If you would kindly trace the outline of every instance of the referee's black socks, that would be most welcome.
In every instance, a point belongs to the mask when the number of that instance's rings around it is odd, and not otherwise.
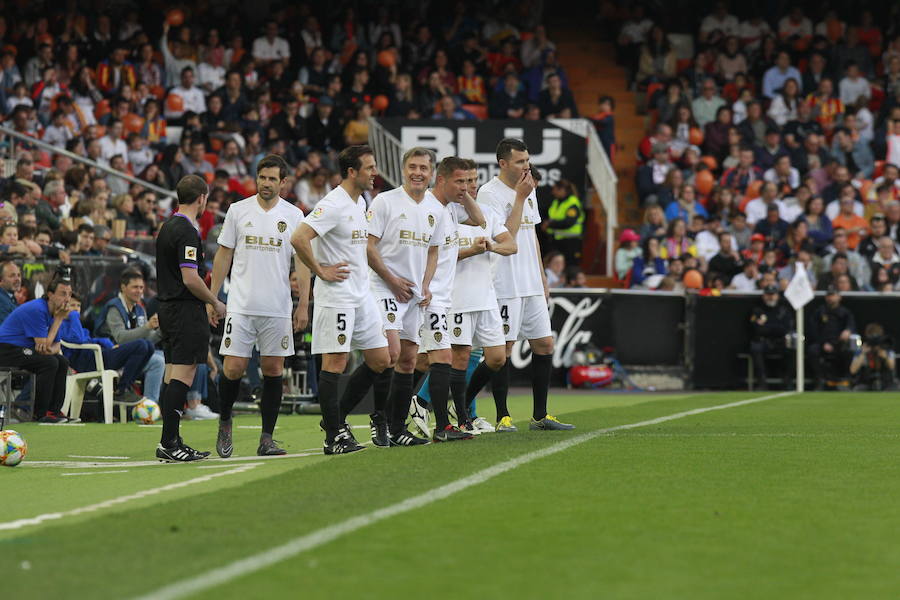
[[[322,419],[324,423],[326,436],[326,442],[330,443],[338,433],[338,430],[342,423],[340,419],[340,407],[338,399],[338,384],[339,374],[322,370],[319,375],[318,398],[322,414]]]
[[[451,368],[449,364],[445,363],[435,363],[430,366],[428,385],[432,406],[434,410],[436,423],[436,431],[440,431],[444,429],[450,424],[448,410],[448,401],[450,389]]]
[[[176,379],[171,379],[167,385],[163,396],[161,409],[163,422],[161,438],[161,445],[167,448],[171,448],[175,446],[178,439],[181,413],[185,405],[190,386]]]
[[[413,373],[401,373],[394,371],[389,396],[390,422],[389,422],[391,435],[397,435],[403,431],[409,411],[412,393],[413,383]]]
[[[538,420],[543,419],[547,414],[547,403],[550,380],[552,369],[552,355],[532,354],[532,380],[533,402],[533,419]]]
[[[262,432],[270,437],[274,432],[279,413],[283,395],[283,376],[263,376],[263,389],[260,407],[262,420]]]
[[[372,386],[379,374],[374,371],[363,361],[351,375],[340,401],[340,416],[341,422],[346,421],[347,416],[352,412],[365,396],[365,395]]]
[[[232,418],[233,407],[239,393],[241,380],[240,378],[234,380],[227,378],[223,372],[219,377],[218,388],[220,407],[220,420],[227,421]]]

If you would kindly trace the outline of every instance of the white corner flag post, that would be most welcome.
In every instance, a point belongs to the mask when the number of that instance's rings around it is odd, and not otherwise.
[[[804,266],[801,262],[796,262],[794,274],[784,294],[785,297],[796,311],[796,331],[797,335],[796,346],[796,392],[803,392],[805,383],[804,364],[804,352],[805,344],[804,331],[805,327],[804,318],[804,306],[814,298],[814,293]]]

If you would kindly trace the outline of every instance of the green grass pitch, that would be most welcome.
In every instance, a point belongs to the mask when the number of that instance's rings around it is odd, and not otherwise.
[[[0,469],[0,568],[3,597],[17,599],[87,599],[157,597],[164,587],[187,579],[202,582],[183,597],[215,599],[282,598],[623,598],[750,599],[896,598],[900,592],[900,460],[900,394],[796,394],[593,435],[574,445],[557,445],[582,434],[763,396],[760,392],[667,395],[559,393],[552,396],[552,412],[579,427],[575,432],[527,432],[528,397],[510,399],[520,433],[483,435],[472,441],[412,448],[375,449],[340,457],[323,457],[317,416],[281,417],[276,435],[292,456],[266,460],[255,458],[259,416],[236,417],[235,459],[173,466],[155,462],[151,456],[160,429],[133,425],[15,425],[31,446],[23,466]],[[200,449],[213,449],[216,422],[187,422],[182,425],[186,442]],[[309,545],[269,563],[258,555],[304,539]],[[457,488],[445,488],[496,465],[504,465],[494,477]],[[373,522],[368,518],[384,507],[402,511]],[[481,400],[482,413],[494,417],[490,401]],[[367,428],[355,430],[360,440],[368,438]],[[422,504],[402,504],[416,497],[428,499]]]

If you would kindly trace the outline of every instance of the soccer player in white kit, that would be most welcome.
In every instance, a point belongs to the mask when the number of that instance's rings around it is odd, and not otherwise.
[[[434,170],[434,153],[427,148],[413,147],[402,156],[403,185],[373,198],[368,215],[369,225],[368,261],[372,271],[371,287],[381,312],[390,350],[391,366],[378,377],[374,385],[374,411],[371,416],[372,441],[377,447],[425,445],[429,441],[415,436],[404,427],[413,385],[413,375],[418,348],[422,308],[431,301],[429,285],[437,266],[439,243],[437,233],[441,230],[444,208],[428,190]]]
[[[380,314],[370,289],[367,255],[368,234],[366,206],[362,193],[372,189],[377,172],[374,154],[369,146],[359,145],[345,148],[338,157],[342,182],[322,199],[294,233],[291,241],[299,257],[315,276],[312,339],[312,353],[322,355],[322,368],[319,378],[319,399],[326,436],[324,454],[340,454],[362,450],[341,416],[341,404],[349,397],[362,398],[371,386],[376,376],[389,366],[390,358]],[[338,378],[345,371],[350,349],[362,349],[365,362],[351,375],[342,401],[338,397]]]
[[[433,441],[452,441],[472,438],[471,434],[460,430],[450,424],[448,412],[448,398],[453,378],[451,346],[448,323],[448,314],[454,289],[458,250],[459,228],[461,222],[477,228],[484,224],[484,217],[480,208],[471,196],[467,194],[466,181],[468,162],[458,157],[446,157],[438,165],[435,185],[432,190],[434,197],[444,207],[443,227],[437,234],[440,243],[437,268],[431,282],[432,299],[424,311],[424,321],[421,327],[421,350],[427,353],[429,365],[428,377],[430,398],[435,414],[436,424]],[[462,369],[462,388],[457,387],[454,398],[459,416],[459,407],[465,404],[465,365]]]
[[[506,342],[492,275],[491,262],[501,256],[509,256],[517,252],[516,241],[506,228],[502,217],[491,206],[483,205],[485,225],[477,227],[461,224],[458,229],[459,251],[450,315],[452,354],[452,381],[454,399],[461,398],[456,403],[459,418],[468,420],[472,416],[466,414],[470,402],[489,379],[506,365]],[[492,389],[496,410],[496,432],[517,431],[511,420],[507,406],[508,384],[504,387],[502,379],[495,379]],[[474,370],[468,391],[465,378],[473,346],[483,348],[484,361]],[[477,172],[473,163],[467,166],[467,183],[474,184],[477,180]],[[468,422],[464,430],[489,431],[494,429]],[[521,210],[525,196],[516,199],[516,210]]]
[[[540,430],[562,430],[574,429],[573,425],[562,423],[547,412],[547,400],[552,369],[553,340],[548,309],[549,289],[543,267],[535,227],[541,222],[529,161],[529,152],[523,141],[507,137],[498,143],[496,153],[500,173],[479,189],[477,201],[494,209],[504,218],[506,229],[516,238],[517,254],[499,258],[493,265],[494,283],[506,338],[507,358],[511,355],[513,344],[519,339],[527,339],[532,350],[532,374],[533,414],[529,429]],[[509,375],[509,361],[494,377],[504,377],[508,387]],[[483,362],[472,376],[473,380],[484,377],[477,370],[489,368]],[[525,201],[520,212],[518,199],[523,197]]]
[[[238,395],[240,383],[255,345],[259,347],[263,377],[263,390],[260,408],[262,424],[258,456],[286,454],[272,439],[282,399],[284,357],[294,355],[293,332],[306,327],[308,317],[309,271],[296,260],[301,287],[300,302],[292,316],[290,273],[294,252],[290,242],[291,235],[304,219],[302,211],[279,196],[279,191],[288,173],[288,166],[282,157],[270,154],[257,164],[257,194],[232,204],[229,208],[220,234],[212,271],[211,292],[217,296],[230,269],[231,274],[223,338],[219,349],[223,359],[223,370],[218,387],[221,407],[216,449],[219,456],[226,458],[232,455],[232,409]],[[212,310],[208,309],[211,321],[216,322]]]

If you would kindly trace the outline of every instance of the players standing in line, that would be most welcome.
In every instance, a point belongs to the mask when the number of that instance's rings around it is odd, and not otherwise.
[[[506,338],[507,358],[511,355],[513,344],[519,339],[528,339],[532,352],[532,376],[533,412],[530,428],[536,430],[551,430],[574,429],[573,425],[562,423],[546,411],[552,367],[553,341],[548,308],[549,289],[543,267],[535,227],[541,221],[534,191],[535,184],[531,174],[527,147],[520,139],[506,138],[499,142],[496,152],[500,173],[479,189],[477,199],[479,203],[490,206],[506,219],[505,226],[516,241],[518,253],[505,257],[499,257],[494,266],[494,283]],[[501,385],[509,386],[509,361],[491,379]],[[473,381],[490,378],[477,371],[490,368],[483,362],[473,375]],[[519,211],[517,200],[523,197],[527,200]]]
[[[433,196],[443,207],[442,229],[435,234],[440,243],[437,268],[431,282],[432,300],[424,310],[424,321],[421,327],[422,350],[427,353],[429,365],[429,395],[435,413],[436,423],[433,439],[441,442],[472,438],[471,433],[461,431],[450,424],[447,405],[451,384],[455,376],[462,381],[462,386],[457,386],[454,400],[457,406],[457,414],[465,414],[465,366],[459,374],[451,369],[452,359],[448,326],[448,314],[454,289],[458,250],[458,230],[461,221],[476,228],[484,225],[484,217],[480,208],[466,190],[467,161],[456,157],[447,157],[438,165],[435,185],[432,190]],[[472,287],[467,292],[478,294],[478,288]]]
[[[377,172],[374,154],[369,146],[359,145],[345,148],[338,157],[342,182],[321,200],[292,235],[291,242],[299,257],[315,276],[312,342],[312,353],[323,355],[318,388],[326,436],[324,454],[341,454],[365,449],[353,437],[350,428],[341,419],[341,406],[345,403],[358,403],[372,385],[377,375],[388,367],[390,358],[379,311],[370,289],[367,256],[368,235],[366,206],[361,194],[372,189]],[[357,368],[351,376],[342,399],[338,399],[338,377],[345,371],[350,349],[362,349],[365,362]]]
[[[178,210],[161,227],[156,244],[159,320],[166,365],[164,379],[167,384],[161,403],[163,423],[160,443],[155,455],[164,461],[190,462],[207,457],[210,452],[199,452],[184,444],[179,434],[180,414],[193,381],[197,364],[206,361],[209,348],[210,328],[204,304],[212,306],[214,315],[220,318],[225,315],[226,308],[205,285],[203,248],[196,219],[205,209],[209,188],[203,179],[195,175],[187,175],[177,183]]]
[[[444,208],[428,190],[434,170],[434,153],[426,148],[414,147],[407,151],[402,157],[403,186],[379,194],[373,200],[368,213],[369,225],[368,262],[373,272],[371,287],[383,319],[390,351],[390,366],[376,380],[374,386],[374,410],[370,422],[373,443],[378,446],[406,446],[427,444],[427,440],[415,436],[406,429],[405,425],[413,384],[413,375],[418,348],[422,309],[431,301],[430,282],[436,270],[440,240],[436,234],[440,231]],[[345,406],[344,415],[353,407]]]
[[[462,397],[456,404],[460,421],[471,418],[467,413],[470,402],[489,379],[494,378],[492,389],[496,410],[497,432],[512,432],[517,430],[510,417],[507,405],[508,379],[493,376],[503,368],[507,360],[504,331],[491,271],[492,252],[500,257],[514,255],[517,251],[516,240],[507,229],[500,215],[490,205],[483,205],[485,224],[477,228],[463,223],[459,227],[459,251],[453,295],[450,325],[452,332],[454,398]],[[475,369],[467,389],[465,378],[473,346],[483,348],[484,362]],[[467,423],[464,430],[495,431],[485,419],[478,417],[476,421]],[[472,161],[467,161],[465,175],[470,188],[477,186],[477,169]],[[520,215],[527,196],[523,193],[515,197],[513,212]]]
[[[229,208],[220,234],[212,271],[211,292],[217,295],[227,275],[231,271],[228,306],[220,352],[223,357],[223,371],[219,382],[220,418],[216,449],[219,456],[226,458],[232,455],[232,409],[238,395],[240,384],[255,345],[259,348],[263,382],[261,403],[262,431],[257,452],[260,456],[286,454],[272,439],[283,395],[282,377],[285,357],[294,355],[293,332],[306,327],[308,320],[309,270],[296,260],[300,286],[300,301],[292,319],[290,272],[294,251],[289,239],[303,220],[303,211],[279,197],[279,190],[288,172],[288,166],[282,157],[270,154],[257,164],[257,194],[232,204]],[[217,317],[208,306],[211,323],[217,324]]]

